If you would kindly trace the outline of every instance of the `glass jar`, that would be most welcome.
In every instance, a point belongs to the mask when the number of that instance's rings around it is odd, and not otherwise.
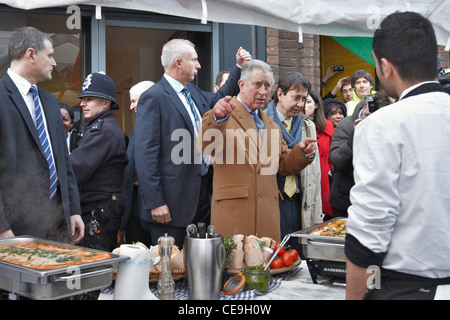
[[[243,272],[245,279],[244,291],[253,290],[255,289],[263,293],[269,292],[270,276],[270,270],[264,270],[264,267],[260,266],[249,266],[244,268]]]

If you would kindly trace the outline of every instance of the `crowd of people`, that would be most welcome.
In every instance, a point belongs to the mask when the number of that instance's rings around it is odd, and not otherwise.
[[[280,76],[275,89],[272,69],[266,62],[252,58],[249,52],[240,47],[236,53],[236,65],[218,74],[213,92],[204,91],[192,83],[201,68],[194,44],[185,39],[172,39],[163,46],[161,58],[164,74],[158,82],[143,81],[130,88],[130,109],[136,113],[136,124],[127,143],[112,110],[119,109],[114,81],[101,71],[88,75],[78,96],[86,123],[82,136],[73,121],[73,111],[46,91],[36,87],[36,83],[50,79],[54,65],[52,41],[47,35],[32,27],[21,28],[12,34],[9,47],[10,67],[0,82],[0,98],[2,109],[0,116],[0,238],[24,234],[110,251],[117,247],[119,230],[125,233],[123,241],[156,245],[159,237],[169,234],[182,249],[187,225],[201,223],[214,225],[218,233],[230,237],[236,233],[271,237],[278,242],[286,235],[336,217],[348,217],[348,233],[346,240],[348,298],[411,297],[424,298],[447,294],[450,275],[447,238],[449,198],[444,179],[448,176],[449,136],[446,129],[450,115],[450,99],[436,80],[436,39],[428,20],[415,13],[395,13],[385,19],[375,33],[373,51],[380,88],[376,91],[372,75],[364,69],[339,79],[334,88],[323,97],[303,74],[292,72]],[[367,290],[365,271],[371,265],[382,267],[384,284],[377,290]],[[332,65],[322,80],[326,82],[337,72]],[[302,249],[295,240],[288,244],[297,249],[303,258]],[[340,89],[343,101],[335,98]],[[428,288],[426,293],[418,292],[421,287]]]

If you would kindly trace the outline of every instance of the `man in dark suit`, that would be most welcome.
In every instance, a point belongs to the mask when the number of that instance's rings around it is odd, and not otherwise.
[[[61,241],[78,243],[84,235],[84,225],[80,216],[79,195],[68,152],[59,104],[55,97],[48,92],[35,86],[37,82],[50,80],[52,71],[56,64],[54,59],[52,41],[47,35],[32,27],[18,29],[11,37],[9,47],[10,67],[0,82],[0,234],[0,238],[22,235],[28,235]]]
[[[211,182],[212,168],[207,169],[208,160],[197,152],[195,145],[201,118],[219,99],[227,95],[236,95],[239,89],[237,85],[240,75],[240,67],[251,59],[250,53],[240,48],[236,55],[237,65],[232,70],[227,81],[217,93],[203,91],[191,83],[201,67],[194,45],[189,40],[175,39],[165,44],[162,51],[161,60],[165,73],[161,80],[142,94],[139,100],[135,131],[135,160],[142,198],[141,218],[146,222],[146,226],[150,231],[153,245],[155,245],[159,237],[167,233],[175,238],[175,244],[182,248],[187,225],[199,222],[209,223],[210,213],[210,198],[207,185]],[[190,96],[182,92],[185,87],[189,90]],[[191,96],[193,101],[193,107],[189,102]]]

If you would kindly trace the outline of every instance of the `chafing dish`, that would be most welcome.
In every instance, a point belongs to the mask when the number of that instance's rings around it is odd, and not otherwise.
[[[111,258],[105,260],[85,263],[73,266],[48,270],[42,270],[34,269],[2,261],[0,261],[0,289],[9,292],[10,299],[16,299],[21,296],[38,300],[46,300],[59,299],[101,289],[110,286],[112,282],[113,272],[117,267],[118,263],[130,258],[111,253]],[[80,248],[79,246],[47,240],[29,236],[21,236],[0,240],[0,245],[12,245],[17,243],[32,242],[37,242],[46,243],[67,248]],[[88,248],[83,248],[93,252],[101,252],[101,251]]]
[[[302,250],[310,272],[313,282],[317,284],[317,278],[319,275],[334,278],[345,278],[346,273],[346,269],[345,265],[346,259],[344,251],[345,239],[344,237],[323,236],[314,234],[311,233],[316,229],[324,227],[328,224],[338,220],[347,221],[347,218],[337,217],[310,228],[295,232],[290,235],[293,237],[297,237],[302,246]]]
[[[347,221],[347,218],[342,218],[338,217],[327,221],[313,227],[292,233],[291,236],[300,238],[298,242],[302,244],[303,254],[306,258],[322,260],[345,262],[346,258],[344,252],[345,237],[341,237],[323,236],[311,234],[315,229],[324,227],[328,224],[338,220]]]

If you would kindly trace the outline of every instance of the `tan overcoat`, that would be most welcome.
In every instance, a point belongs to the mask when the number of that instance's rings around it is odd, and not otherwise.
[[[206,113],[202,120],[202,131],[196,144],[204,154],[210,154],[214,169],[212,202],[211,207],[211,223],[219,234],[225,237],[230,237],[234,234],[255,235],[261,237],[266,236],[280,242],[279,193],[276,178],[277,171],[282,175],[291,175],[297,173],[313,161],[305,157],[297,144],[291,151],[287,146],[278,127],[274,121],[263,112],[258,112],[264,124],[264,132],[262,140],[258,134],[254,120],[246,108],[234,97],[231,102],[237,107],[221,125],[214,120],[212,110]]]

